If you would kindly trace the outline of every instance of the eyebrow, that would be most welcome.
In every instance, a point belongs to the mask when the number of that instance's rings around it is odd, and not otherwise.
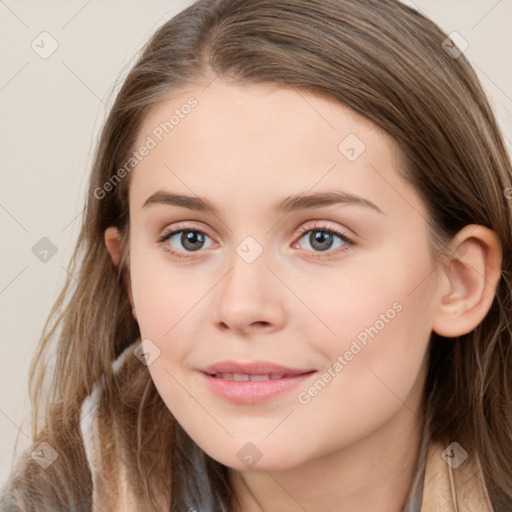
[[[274,206],[274,212],[284,214],[296,211],[312,209],[337,204],[363,206],[374,210],[381,214],[385,214],[380,208],[371,201],[358,195],[342,191],[328,191],[324,192],[318,192],[311,194],[299,193],[285,198]],[[219,210],[208,199],[199,197],[172,193],[163,190],[159,190],[146,199],[141,209],[154,205],[168,205],[182,207],[196,211],[212,213],[214,215],[219,215]]]

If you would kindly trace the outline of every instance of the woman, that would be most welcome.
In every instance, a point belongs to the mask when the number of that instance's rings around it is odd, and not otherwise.
[[[3,492],[4,510],[224,510],[243,512],[279,510],[506,511],[512,508],[511,298],[511,165],[493,114],[476,76],[464,57],[445,50],[446,34],[419,13],[392,0],[271,1],[201,0],[167,22],[149,42],[122,86],[101,134],[91,178],[83,226],[72,262],[79,285],[73,290],[71,277],[51,313],[57,318],[45,332],[33,365],[33,401],[45,403],[45,419],[35,431],[34,450],[20,460]],[[41,392],[53,337],[57,339],[57,359],[50,390]]]

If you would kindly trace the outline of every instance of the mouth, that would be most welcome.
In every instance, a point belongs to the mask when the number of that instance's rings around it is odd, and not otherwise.
[[[265,362],[258,362],[246,364],[231,362],[221,362],[200,371],[203,375],[210,390],[222,398],[233,403],[250,405],[267,401],[292,390],[312,377],[316,370],[306,369],[289,368]]]

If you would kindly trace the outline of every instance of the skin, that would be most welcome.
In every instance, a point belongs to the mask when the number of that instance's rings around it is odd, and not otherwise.
[[[341,104],[310,94],[267,85],[236,85],[217,80],[206,88],[192,86],[156,108],[146,119],[138,137],[141,144],[157,125],[194,95],[199,104],[132,171],[129,199],[130,215],[128,293],[143,340],[149,339],[161,352],[147,368],[164,402],[193,440],[210,456],[233,469],[231,478],[243,505],[232,510],[254,512],[402,510],[411,485],[420,442],[422,419],[419,411],[427,367],[426,353],[431,332],[453,337],[468,332],[481,322],[491,305],[501,265],[501,248],[495,233],[479,225],[466,226],[448,246],[458,258],[437,268],[428,245],[426,208],[416,190],[397,171],[397,149],[392,139],[373,124]],[[231,403],[211,392],[198,368],[226,359],[241,361],[263,360],[316,371],[307,384],[261,404],[243,405]],[[364,206],[338,204],[283,214],[273,213],[273,205],[288,195],[341,189],[374,202],[383,213]],[[299,402],[298,396],[326,372],[366,327],[372,326],[396,303],[402,307],[307,405]],[[220,210],[217,215],[164,204],[141,207],[157,189],[206,198]],[[157,237],[178,223],[207,235],[197,252],[183,246],[178,235],[160,244]],[[330,249],[322,252],[309,238],[319,226],[344,233],[355,245],[351,245],[334,235]],[[337,147],[350,134],[356,134],[367,148],[355,161],[349,161]],[[246,262],[235,250],[248,235],[264,250],[253,263]],[[121,259],[119,234],[113,226],[105,231],[105,243],[116,266]],[[248,441],[257,447],[262,456],[251,469],[236,455]],[[179,258],[163,250],[168,245],[185,256]]]

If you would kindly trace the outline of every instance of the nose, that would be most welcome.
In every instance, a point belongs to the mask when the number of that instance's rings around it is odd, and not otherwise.
[[[258,332],[268,333],[281,329],[285,322],[286,313],[284,305],[285,295],[285,287],[268,267],[264,254],[251,264],[247,262],[237,254],[233,256],[231,269],[217,287],[217,293],[215,305],[215,322],[218,327],[225,330],[231,329],[239,334]]]

